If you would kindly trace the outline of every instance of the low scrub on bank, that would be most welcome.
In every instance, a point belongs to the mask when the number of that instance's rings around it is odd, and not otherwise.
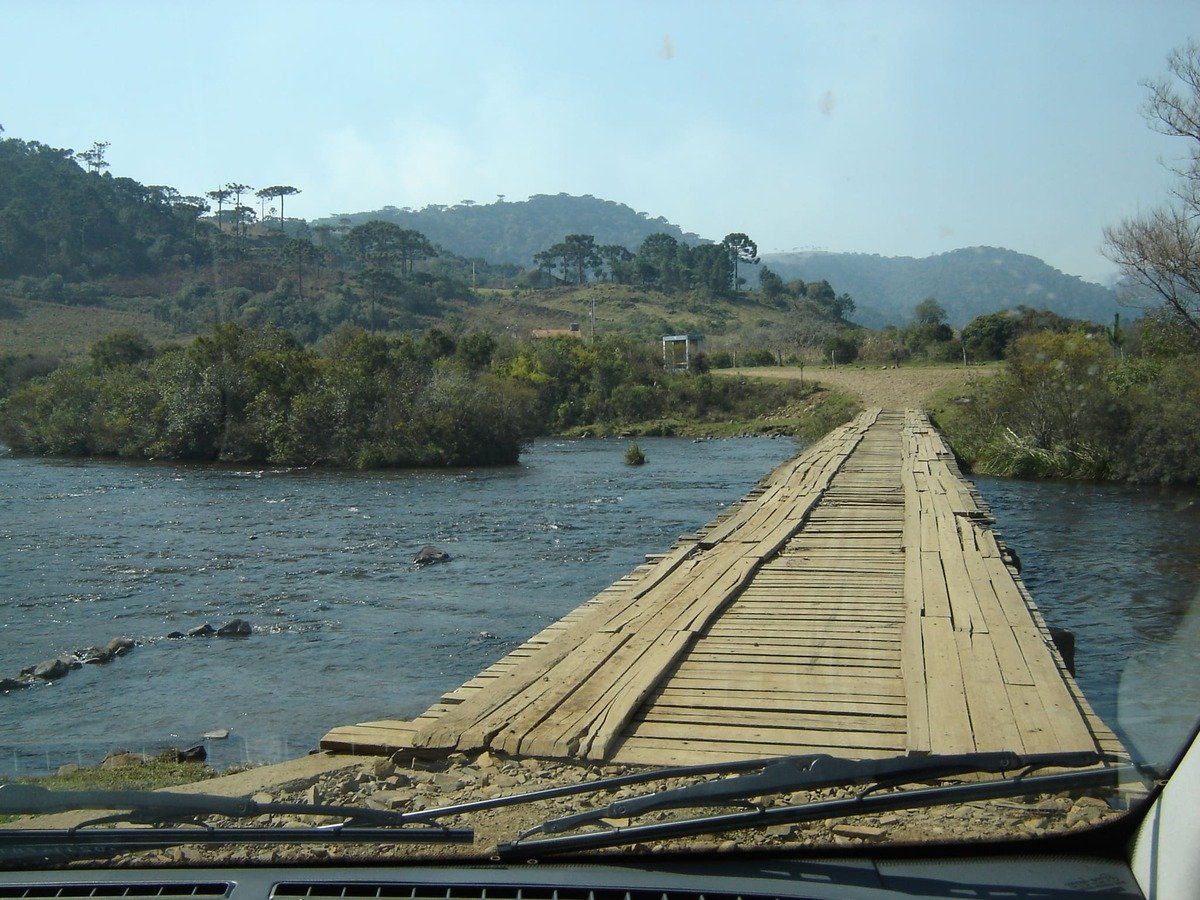
[[[156,347],[137,332],[116,332],[92,346],[88,358],[15,386],[0,406],[0,436],[14,451],[41,455],[114,457],[361,468],[480,465],[516,463],[522,446],[535,435],[586,430],[608,433],[639,427],[646,434],[682,433],[699,422],[705,433],[798,433],[833,427],[853,414],[853,404],[801,384],[714,377],[706,372],[665,372],[654,347],[614,336],[586,344],[569,336],[545,341],[497,341],[478,331],[456,337],[434,328],[421,337],[386,337],[348,328],[334,334],[319,349],[302,346],[284,330],[224,324],[188,345]]]
[[[64,367],[13,392],[3,404],[0,436],[15,450],[33,454],[366,467],[490,464],[516,462],[521,445],[535,429],[533,394],[510,381],[472,374],[468,363],[443,354],[436,342],[382,338],[359,331],[340,332],[323,352],[299,346],[285,331],[222,325],[188,346],[156,350],[137,334],[119,333],[93,346],[89,362]]]
[[[959,457],[974,471],[1008,477],[1106,479],[1137,483],[1200,484],[1200,355],[1192,348],[1175,348],[1170,352],[1121,357],[1100,337],[1078,332],[1044,333],[1020,337],[1009,351],[1005,370],[989,382],[977,384],[969,394],[943,399],[933,411]]]

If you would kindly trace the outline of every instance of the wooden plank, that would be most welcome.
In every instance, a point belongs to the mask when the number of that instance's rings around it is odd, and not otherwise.
[[[956,753],[973,752],[975,748],[957,647],[949,619],[924,617],[921,622],[923,654],[927,676],[927,694],[930,713],[930,743],[932,753]]]
[[[905,620],[901,658],[907,721],[907,734],[906,749],[908,753],[921,755],[930,753],[932,748],[930,712],[927,691],[927,675],[923,642],[922,617],[911,615]]]
[[[978,751],[1004,751],[1023,752],[1024,745],[992,643],[985,633],[956,630],[955,635],[975,746]]]
[[[894,698],[863,699],[858,695],[850,695],[850,700],[829,693],[776,691],[766,694],[732,688],[722,688],[690,690],[682,686],[661,689],[654,699],[655,706],[714,709],[769,709],[779,711],[824,711],[835,713],[905,716],[905,705]]]
[[[542,721],[557,704],[579,686],[580,682],[553,678],[548,674],[518,690],[502,682],[507,681],[523,684],[526,680],[515,674],[505,679],[498,679],[490,697],[484,698],[485,703],[475,704],[474,699],[465,702],[437,723],[443,732],[458,727],[460,731],[449,736],[456,748],[464,750],[487,746],[500,732],[505,732],[509,741],[514,740],[511,736],[518,726],[527,730]],[[572,664],[577,673],[597,670],[629,639],[629,635],[598,633],[589,636],[583,644],[574,648]],[[413,737],[415,745],[422,748],[432,745],[419,742],[429,731],[423,730]],[[477,717],[469,715],[475,711],[467,707],[485,706],[486,713]],[[502,742],[496,748],[506,749]],[[468,714],[459,714],[464,708]],[[508,752],[517,752],[515,746]]]
[[[924,545],[920,556],[922,594],[925,617],[945,618],[949,623],[951,617],[951,611],[945,576],[941,562],[941,556],[937,549],[925,550]]]
[[[613,762],[629,765],[690,765],[720,763],[764,756],[823,752],[826,748],[822,745],[791,744],[780,746],[730,742],[704,742],[681,740],[666,740],[639,737],[626,739],[613,753]],[[895,755],[895,750],[857,747],[839,754],[853,758],[883,758]]]
[[[1038,629],[1031,625],[1013,629],[1037,687],[1043,707],[1048,715],[1052,729],[1062,750],[1095,750],[1095,739],[1066,687],[1063,677]]]
[[[730,731],[720,725],[691,723],[681,724],[642,722],[630,731],[630,737],[667,739],[692,742],[710,740],[714,743],[739,744],[758,756],[780,752],[780,748],[813,747],[846,749],[863,748],[888,749],[901,753],[904,748],[903,734],[880,732],[842,732],[808,729],[765,726],[736,730],[743,738],[739,741],[727,741]]]
[[[903,733],[905,729],[904,717],[885,715],[867,716],[843,713],[821,713],[790,711],[785,715],[775,711],[753,710],[722,710],[720,727],[786,727],[819,731]],[[652,709],[635,719],[634,723],[683,724],[713,725],[712,710],[655,705]]]

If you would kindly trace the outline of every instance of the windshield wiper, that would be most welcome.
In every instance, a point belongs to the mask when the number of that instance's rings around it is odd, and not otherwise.
[[[866,760],[844,759],[821,754],[736,763],[737,770],[759,769],[755,772],[617,801],[601,808],[545,821],[497,849],[503,858],[526,858],[552,853],[616,846],[642,841],[714,833],[748,827],[795,823],[843,815],[851,815],[948,804],[1020,794],[1049,792],[1086,786],[1114,785],[1124,778],[1142,776],[1132,764],[1031,777],[1033,771],[1047,767],[1064,768],[1090,767],[1119,762],[1122,757],[1092,752],[1028,754],[995,752]],[[714,806],[733,804],[753,807],[750,811],[623,827],[612,826],[605,819],[630,818],[653,810]],[[751,798],[794,791],[865,784],[866,788],[855,797],[765,809],[752,804]],[[879,794],[880,789],[965,774],[985,773],[1000,774],[1015,771],[1020,775],[1001,780]],[[528,841],[535,834],[560,834],[588,824],[602,824],[609,830]],[[658,777],[669,777],[671,770],[659,770]]]
[[[137,790],[54,791],[37,785],[0,783],[0,814],[43,814],[84,810],[121,810],[115,814],[88,820],[65,830],[53,829],[0,831],[0,845],[30,846],[63,841],[65,837],[78,844],[133,845],[144,847],[189,843],[306,842],[352,840],[358,842],[472,842],[474,833],[469,829],[450,829],[437,824],[430,815],[322,804],[258,802],[250,798]],[[330,817],[341,821],[309,828],[213,828],[203,819],[215,815],[231,818],[250,818],[274,814]],[[107,829],[85,832],[88,826],[120,822],[157,826],[152,829]],[[428,827],[406,827],[413,823],[428,823]],[[167,829],[165,825],[187,825],[192,827]]]

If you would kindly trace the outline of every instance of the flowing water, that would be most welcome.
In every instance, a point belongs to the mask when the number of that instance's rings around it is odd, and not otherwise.
[[[302,754],[331,726],[379,718],[410,717],[655,552],[709,520],[796,449],[789,440],[644,440],[649,465],[635,469],[622,465],[622,442],[545,440],[533,444],[518,466],[475,470],[361,473],[0,459],[0,678],[54,655],[130,635],[142,646],[106,666],[86,666],[55,683],[0,695],[0,774],[31,774],[69,762],[94,763],[115,747],[146,751],[196,743],[207,730],[230,729],[230,738],[205,742],[215,765],[272,761]],[[1080,682],[1102,716],[1113,718],[1123,695],[1135,721],[1158,721],[1178,703],[1143,704],[1117,677],[1129,661],[1169,646],[1200,582],[1200,495],[1189,492],[984,480],[979,485],[1025,565],[1024,575],[1048,620],[1078,633]],[[247,639],[166,639],[167,633],[235,618],[249,619],[255,632]],[[450,563],[417,569],[412,558],[427,543],[449,551]]]
[[[0,678],[58,654],[128,635],[144,645],[106,666],[86,666],[55,683],[0,695],[0,773],[41,771],[68,761],[95,762],[115,746],[138,750],[195,744],[207,730],[230,729],[230,739],[206,743],[216,765],[274,760],[303,754],[332,726],[373,719],[414,716],[500,656],[684,534],[704,524],[797,449],[792,441],[763,438],[697,442],[680,439],[643,440],[648,464],[637,469],[623,465],[624,441],[536,441],[517,466],[474,470],[360,473],[0,459]],[[168,632],[246,618],[255,628],[250,639],[166,639]],[[449,551],[451,562],[419,569],[411,561],[426,543]]]
[[[1023,578],[1048,623],[1073,630],[1076,636],[1076,679],[1094,708],[1141,759],[1157,763],[1179,746],[1200,713],[1200,490],[977,478],[976,484],[997,518],[997,528],[1020,556]]]

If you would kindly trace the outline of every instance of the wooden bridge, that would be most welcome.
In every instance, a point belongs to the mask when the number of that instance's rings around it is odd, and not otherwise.
[[[1059,656],[1039,612],[990,526],[990,514],[923,413],[871,409],[769,474],[752,493],[696,534],[687,536],[518,648],[413,721],[376,721],[336,728],[323,738],[321,748],[361,753],[472,751],[490,747],[513,754],[651,764],[682,764],[820,751],[850,757],[981,751],[1121,750],[1120,744],[1091,709]]]

